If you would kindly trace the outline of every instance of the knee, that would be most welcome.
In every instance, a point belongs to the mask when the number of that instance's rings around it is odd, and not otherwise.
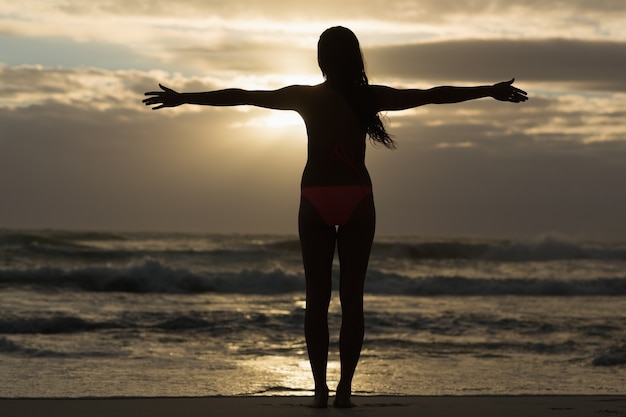
[[[347,316],[345,315],[354,316],[362,316],[364,309],[363,305],[364,305],[362,296],[357,296],[345,297],[345,296],[341,298],[341,305],[342,315]]]
[[[306,302],[306,309],[312,311],[320,311],[327,312],[329,307],[331,298],[330,294],[318,294],[320,293],[311,294],[307,291]]]
[[[316,300],[307,300],[306,306],[306,310],[308,313],[319,314],[327,314],[328,312],[330,303],[328,302]]]
[[[340,285],[340,299],[342,307],[350,309],[363,309],[363,302],[364,290],[363,286],[360,281],[356,283],[352,283],[350,284],[345,281]]]

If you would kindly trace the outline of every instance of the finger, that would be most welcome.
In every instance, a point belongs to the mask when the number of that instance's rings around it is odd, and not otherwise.
[[[156,110],[166,107],[162,104],[158,106],[152,108],[152,110]]]
[[[159,87],[163,90],[167,92],[173,92],[173,90],[161,84],[159,84]]]
[[[512,87],[514,92],[521,94],[522,94],[526,95],[527,93],[527,92],[518,88],[514,87]]]
[[[147,92],[143,94],[147,96],[149,95],[158,96],[158,95],[162,95],[163,93],[163,91],[150,91],[152,92]]]

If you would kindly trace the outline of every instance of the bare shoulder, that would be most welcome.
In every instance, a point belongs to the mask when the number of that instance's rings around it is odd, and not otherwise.
[[[275,90],[276,94],[288,100],[294,100],[300,102],[307,101],[311,99],[317,94],[318,90],[318,86],[307,85],[303,85],[295,84],[296,85],[291,85]]]
[[[329,89],[323,84],[311,85],[293,85],[283,88],[284,95],[290,98],[293,102],[297,102],[300,110],[311,109],[309,108],[319,106],[321,102],[328,99]]]
[[[299,92],[299,93],[311,96],[315,96],[323,94],[327,92],[328,90],[327,86],[323,83],[313,85],[295,85],[291,86],[294,90]]]
[[[310,94],[311,86],[301,85],[291,85],[274,90],[258,90],[246,91],[242,90],[245,97],[241,103],[279,110],[294,110],[299,111],[304,108],[312,95]]]
[[[320,85],[311,85],[293,84],[295,85],[290,85],[282,88],[281,90],[297,93],[309,94],[319,90]]]

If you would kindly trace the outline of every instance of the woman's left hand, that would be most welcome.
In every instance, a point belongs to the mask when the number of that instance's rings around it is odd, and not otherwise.
[[[156,107],[151,108],[154,110],[160,109],[166,107],[175,107],[185,103],[182,94],[175,91],[160,84],[158,85],[163,91],[154,91],[145,93],[146,96],[151,96],[141,101],[147,106],[156,105]]]

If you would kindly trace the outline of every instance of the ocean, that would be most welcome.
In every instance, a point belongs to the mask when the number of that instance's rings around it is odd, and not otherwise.
[[[313,385],[303,336],[304,282],[297,236],[0,230],[0,397],[214,396],[219,395],[311,395]],[[533,240],[441,239],[381,236],[376,239],[367,278],[365,299],[366,337],[353,388],[356,395],[625,394],[626,383],[626,243],[579,242],[547,236]],[[329,386],[334,390],[339,372],[338,352],[339,302],[335,292],[330,310],[331,348],[329,362]]]

